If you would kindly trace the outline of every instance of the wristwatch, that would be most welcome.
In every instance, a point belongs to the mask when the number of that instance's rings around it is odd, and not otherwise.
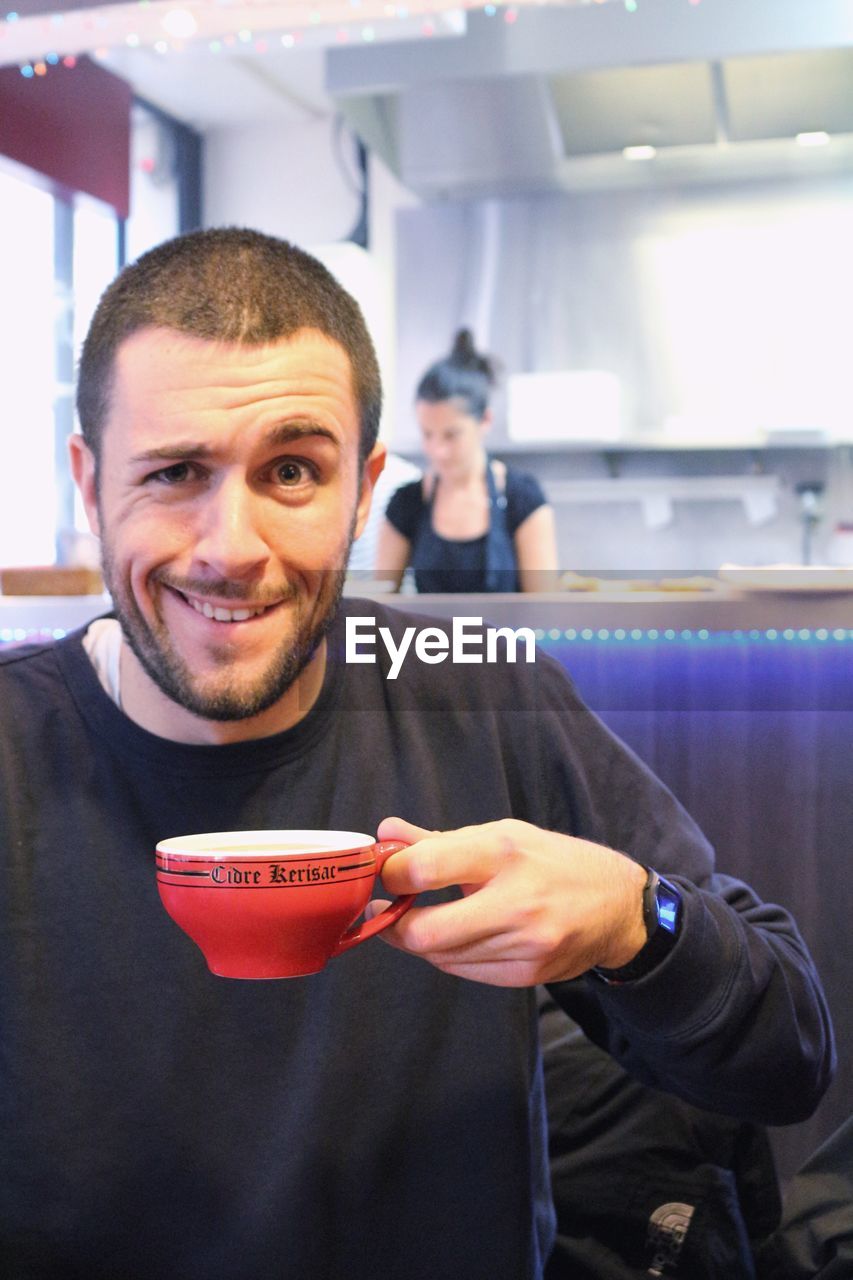
[[[643,916],[647,939],[646,943],[632,960],[625,965],[615,969],[596,966],[590,971],[594,976],[609,985],[619,985],[637,980],[652,971],[671,950],[679,935],[682,911],[682,897],[678,888],[651,868],[646,867],[647,875],[643,891]]]

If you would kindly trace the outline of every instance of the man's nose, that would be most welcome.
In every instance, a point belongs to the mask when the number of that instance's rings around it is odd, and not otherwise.
[[[243,478],[225,477],[205,496],[194,554],[196,562],[212,570],[219,576],[233,578],[248,577],[256,574],[270,556],[270,548],[264,536],[263,497],[252,490]]]

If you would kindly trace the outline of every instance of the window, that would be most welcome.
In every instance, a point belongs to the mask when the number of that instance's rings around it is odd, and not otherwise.
[[[187,128],[140,104],[134,105],[131,123],[131,217],[122,225],[111,207],[80,193],[69,202],[53,194],[47,181],[0,155],[0,377],[2,381],[3,454],[0,463],[0,565],[10,567],[92,560],[97,553],[88,534],[88,525],[69,472],[66,439],[75,428],[74,377],[82,343],[101,294],[120,268],[120,243],[123,235],[131,258],[179,231],[181,181],[198,183],[198,158],[194,170],[182,159],[181,142]]]
[[[54,200],[47,191],[24,180],[14,166],[0,161],[0,279],[4,283],[0,300],[0,370],[2,374],[2,459],[0,463],[0,565],[15,566],[50,563],[54,561],[57,494],[54,461],[54,336],[61,323],[63,300],[57,297],[54,281]]]

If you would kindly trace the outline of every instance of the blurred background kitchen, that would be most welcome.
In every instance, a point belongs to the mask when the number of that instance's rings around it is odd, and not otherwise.
[[[837,0],[753,0],[747,25],[737,0],[666,0],[460,8],[419,0],[404,7],[370,0],[186,4],[79,5],[76,0],[6,0],[0,13],[0,248],[0,357],[17,462],[0,476],[0,564],[35,564],[72,557],[79,527],[61,442],[73,424],[70,390],[74,356],[96,298],[120,261],[191,225],[246,223],[319,251],[360,297],[377,338],[389,389],[383,435],[398,453],[419,460],[412,394],[418,375],[462,323],[505,364],[490,447],[548,483],[564,566],[590,572],[707,573],[722,564],[853,562],[853,405],[847,372],[848,314],[853,288],[853,55],[848,7]]]
[[[121,264],[174,233],[203,225],[246,224],[287,238],[318,254],[360,301],[375,338],[388,390],[382,432],[406,479],[423,461],[411,398],[419,375],[461,325],[504,363],[489,450],[540,480],[555,511],[561,567],[588,578],[521,617],[512,601],[495,601],[491,617],[533,623],[571,668],[588,699],[665,777],[717,842],[721,864],[795,909],[833,997],[844,1059],[841,1077],[816,1120],[778,1138],[786,1172],[849,1112],[853,1018],[848,1008],[853,707],[847,674],[853,638],[853,390],[848,373],[853,266],[853,27],[846,0],[750,0],[746,22],[743,0],[609,0],[503,5],[416,0],[226,0],[116,4],[98,0],[0,0],[0,380],[4,429],[0,487],[0,643],[77,624],[101,607],[95,549],[72,487],[64,443],[74,424],[72,380],[77,352],[98,296]],[[45,567],[77,568],[77,599],[67,594],[71,576],[51,578]],[[368,548],[354,561],[369,578]]]

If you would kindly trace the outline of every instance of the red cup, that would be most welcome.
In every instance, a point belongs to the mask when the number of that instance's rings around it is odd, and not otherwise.
[[[156,847],[157,885],[163,905],[174,921],[199,946],[212,973],[225,977],[256,979],[293,977],[319,972],[331,958],[369,939],[401,917],[411,906],[415,895],[400,896],[370,920],[357,925],[387,858],[407,845],[400,841],[377,842],[366,834],[343,831],[288,830],[282,831],[239,831],[188,835],[161,840]]]

